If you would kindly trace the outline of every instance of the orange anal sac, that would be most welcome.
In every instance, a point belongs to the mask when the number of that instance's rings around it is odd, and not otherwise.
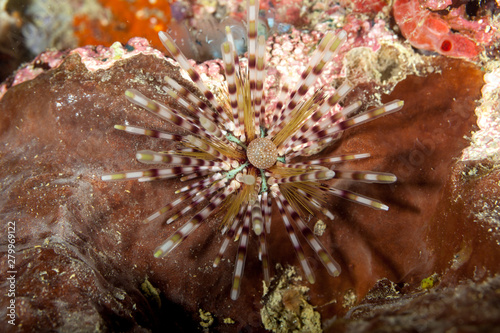
[[[247,151],[247,156],[248,160],[251,164],[257,168],[262,169],[266,169],[271,167],[276,164],[278,156],[278,151],[276,146],[270,139],[264,138],[257,138],[252,141],[248,146]]]

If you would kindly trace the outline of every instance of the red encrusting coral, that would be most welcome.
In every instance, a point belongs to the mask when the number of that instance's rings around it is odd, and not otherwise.
[[[452,2],[440,2],[416,0],[395,0],[393,7],[393,15],[404,37],[416,48],[436,52],[447,56],[470,59],[476,58],[486,45],[490,45],[494,40],[498,41],[499,37],[491,16],[487,15],[471,19],[466,12],[464,2],[458,8],[451,8]]]
[[[161,43],[157,42],[157,32],[166,30],[171,20],[170,5],[167,0],[135,0],[131,1],[121,0],[98,0],[106,12],[102,13],[92,13],[95,17],[88,14],[75,16],[74,19],[75,34],[79,41],[78,45],[100,45],[109,46],[116,41],[118,41],[124,44],[131,38],[137,36],[141,36],[152,42],[154,46],[161,48]]]

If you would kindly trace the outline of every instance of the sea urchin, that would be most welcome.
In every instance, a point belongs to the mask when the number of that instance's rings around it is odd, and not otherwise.
[[[320,90],[313,93],[311,97],[305,96],[346,37],[344,30],[338,33],[328,32],[320,42],[296,87],[290,90],[284,84],[276,106],[267,103],[264,91],[266,38],[257,35],[258,1],[248,0],[248,63],[245,67],[237,56],[230,28],[226,28],[227,40],[222,46],[226,88],[215,93],[210,91],[168,34],[160,32],[158,37],[200,90],[190,91],[167,76],[165,91],[187,110],[178,110],[149,99],[136,90],[127,90],[125,94],[130,101],[184,130],[187,134],[175,134],[125,125],[116,125],[115,128],[131,133],[175,141],[181,145],[181,149],[165,152],[139,151],[136,156],[137,160],[149,164],[161,164],[165,166],[146,170],[126,172],[102,176],[103,180],[135,179],[146,181],[179,177],[183,181],[195,179],[175,193],[183,193],[175,200],[145,219],[147,223],[169,212],[168,224],[191,211],[195,214],[155,250],[154,257],[162,257],[168,254],[210,216],[219,213],[222,217],[222,232],[225,236],[213,266],[218,265],[231,239],[239,240],[231,294],[232,300],[238,298],[251,228],[259,240],[259,258],[262,262],[265,282],[270,279],[266,233],[270,233],[272,204],[273,198],[308,281],[314,283],[314,274],[307,261],[296,233],[297,227],[331,275],[336,277],[340,272],[340,266],[318,240],[306,223],[311,217],[323,216],[332,219],[333,215],[324,207],[330,195],[338,196],[379,210],[388,210],[388,206],[376,200],[346,190],[342,190],[324,182],[331,179],[346,179],[371,183],[393,183],[397,177],[388,173],[357,171],[342,171],[332,168],[334,163],[370,157],[368,153],[363,153],[300,161],[294,158],[319,151],[346,129],[401,109],[403,102],[397,100],[345,120],[346,116],[359,107],[361,103],[355,103],[332,115],[330,111],[353,88],[349,82],[342,84],[335,93],[328,96]]]

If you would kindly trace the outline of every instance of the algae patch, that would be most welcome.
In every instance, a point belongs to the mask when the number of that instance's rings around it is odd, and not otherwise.
[[[210,327],[213,324],[214,320],[214,319],[211,313],[207,311],[205,312],[201,309],[199,309],[199,313],[201,321],[200,322],[200,326],[204,327],[202,328],[206,328]]]

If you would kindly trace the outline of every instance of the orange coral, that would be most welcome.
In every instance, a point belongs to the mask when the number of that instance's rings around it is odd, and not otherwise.
[[[79,40],[79,45],[104,45],[108,46],[117,41],[125,44],[131,37],[141,36],[153,42],[153,46],[158,47],[162,45],[155,45],[158,31],[166,30],[171,18],[170,6],[168,0],[136,0],[132,1],[122,0],[99,0],[99,2],[104,9],[104,11],[96,16],[80,15],[74,17],[75,34]]]

